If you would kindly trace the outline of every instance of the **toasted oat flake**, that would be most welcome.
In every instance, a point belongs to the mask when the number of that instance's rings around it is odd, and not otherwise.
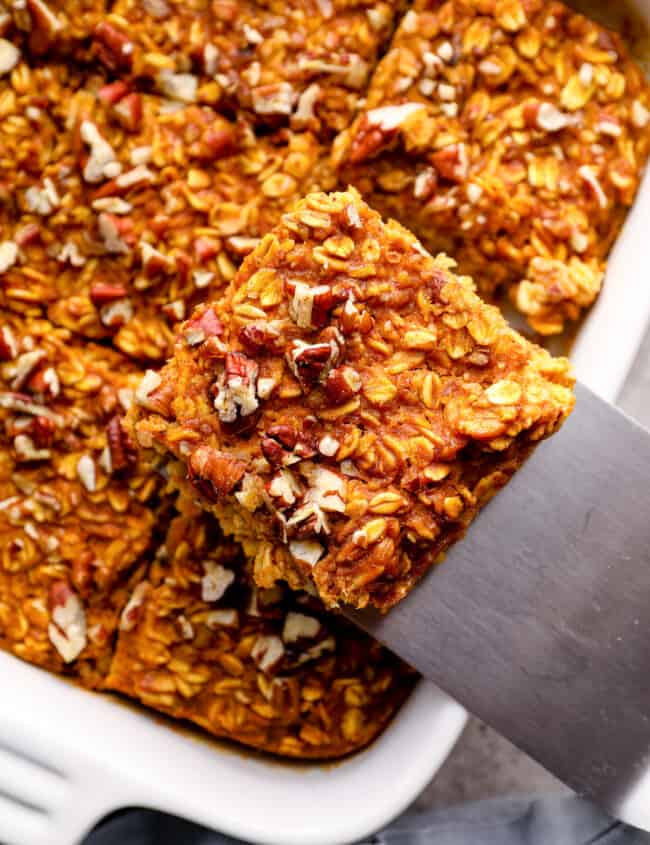
[[[593,65],[585,61],[580,67],[579,71],[579,75],[580,81],[583,86],[588,86],[592,83],[594,74]]]

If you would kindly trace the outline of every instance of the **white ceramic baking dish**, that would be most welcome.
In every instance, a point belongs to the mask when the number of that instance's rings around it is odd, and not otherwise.
[[[74,845],[105,815],[122,807],[141,806],[165,810],[249,841],[271,845],[342,845],[358,840],[384,825],[410,804],[443,763],[465,725],[466,711],[429,683],[422,681],[383,735],[367,750],[337,765],[287,765],[200,738],[199,733],[179,732],[152,714],[120,704],[117,699],[86,692],[0,652],[2,687],[0,698],[0,841],[8,845]],[[572,355],[578,377],[609,401],[616,398],[635,355],[650,317],[650,283],[647,276],[650,230],[650,172],[612,255],[603,294],[579,333]],[[650,0],[636,0],[635,7],[650,26]],[[608,16],[607,4],[590,1]]]

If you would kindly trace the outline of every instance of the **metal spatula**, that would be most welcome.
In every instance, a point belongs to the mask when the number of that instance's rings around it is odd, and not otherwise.
[[[625,822],[650,831],[650,434],[580,385],[575,412],[560,433],[542,445],[504,490],[485,508],[465,537],[401,604],[383,616],[372,612],[350,613],[351,618],[566,783]]]

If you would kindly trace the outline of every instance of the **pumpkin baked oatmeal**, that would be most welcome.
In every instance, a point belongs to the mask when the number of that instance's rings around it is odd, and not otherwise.
[[[402,20],[388,52],[372,77],[364,110],[336,141],[334,155],[343,183],[353,182],[374,207],[413,228],[430,250],[447,250],[476,282],[481,295],[491,296],[505,290],[535,330],[544,335],[558,333],[596,299],[602,283],[605,261],[633,200],[650,150],[650,89],[641,69],[633,61],[620,37],[560,3],[541,0],[418,0]]]
[[[94,31],[94,53],[117,77],[134,76],[152,80],[159,92],[187,102],[196,102],[246,113],[257,125],[311,129],[324,138],[346,127],[362,100],[368,80],[380,52],[392,35],[397,11],[406,4],[365,0],[298,0],[262,2],[251,0],[197,0],[191,3],[168,0],[144,3],[139,0],[116,0],[109,15]]]
[[[311,195],[299,202],[246,260],[221,300],[199,306],[177,335],[174,358],[159,372],[148,371],[136,392],[135,434],[141,446],[175,455],[186,467],[177,482],[194,493],[254,560],[254,578],[264,588],[283,578],[294,588],[314,586],[326,604],[376,605],[386,609],[396,602],[465,530],[483,503],[507,481],[538,441],[556,431],[573,407],[572,380],[567,359],[555,359],[510,329],[497,309],[484,304],[475,294],[471,280],[452,273],[453,261],[444,256],[431,257],[416,238],[394,221],[385,222],[352,191]]]
[[[0,159],[0,173],[5,170],[10,196],[0,243],[1,291],[4,304],[19,311],[39,311],[45,303],[51,321],[92,339],[110,339],[119,350],[138,360],[162,361],[171,351],[173,325],[186,317],[197,302],[216,297],[232,276],[243,255],[275,224],[291,202],[311,187],[328,187],[331,176],[322,147],[311,133],[280,130],[259,140],[248,125],[223,118],[207,106],[188,105],[138,91],[123,82],[109,82],[101,75],[78,77],[55,65],[49,73],[37,73],[22,63],[3,84],[8,116],[0,126],[0,140],[5,142],[6,159]],[[15,157],[27,164],[18,177],[10,178]],[[35,107],[34,87],[40,83],[46,92]]]
[[[270,589],[257,589],[252,583],[238,546],[224,541],[213,518],[187,509],[173,521],[146,579],[137,585],[122,615],[116,651],[105,686],[178,718],[190,720],[216,735],[284,756],[310,758],[340,757],[367,745],[385,726],[411,690],[417,675],[381,646],[343,620],[326,612],[321,602],[306,593],[292,593],[279,584]]]
[[[95,686],[108,669],[115,627],[130,585],[149,546],[156,516],[154,509],[159,478],[122,427],[122,418],[132,401],[139,374],[125,359],[107,348],[75,342],[66,329],[56,329],[44,320],[24,320],[7,312],[0,314],[0,646],[26,660],[55,671],[75,674],[88,686]]]

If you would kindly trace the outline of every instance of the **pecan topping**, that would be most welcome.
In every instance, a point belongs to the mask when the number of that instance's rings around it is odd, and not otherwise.
[[[12,331],[8,326],[3,326],[0,330],[0,361],[11,361],[16,357],[18,350],[16,341]]]
[[[272,673],[277,670],[284,656],[285,650],[281,639],[277,636],[259,636],[256,641],[251,652],[251,656],[262,672],[268,673]]]
[[[270,426],[261,439],[260,448],[267,460],[273,465],[278,465],[292,463],[299,460],[311,458],[317,454],[317,450],[310,435],[285,424]]]
[[[217,316],[213,308],[209,308],[201,312],[199,316],[192,318],[185,323],[183,327],[183,334],[188,345],[193,346],[201,344],[209,337],[220,337],[223,333],[223,325]]]
[[[291,343],[287,358],[289,366],[305,391],[313,386],[320,380],[327,377],[326,369],[330,363],[332,352],[330,344],[326,343],[307,344],[302,341],[296,340]]]
[[[109,421],[106,427],[106,431],[112,471],[118,472],[126,468],[134,463],[136,459],[135,445],[128,434],[123,425],[121,416],[116,414]]]
[[[267,323],[261,323],[250,323],[242,327],[239,332],[239,340],[247,354],[251,356],[255,356],[263,353],[276,354],[280,349],[280,335]]]
[[[202,495],[211,500],[216,500],[231,493],[242,479],[246,471],[246,463],[227,454],[205,446],[199,446],[192,452],[188,464],[189,477],[191,482]]]
[[[34,416],[27,425],[23,428],[23,432],[31,437],[33,442],[38,449],[46,449],[52,446],[57,428],[56,424],[52,419],[42,416]]]
[[[26,5],[31,17],[31,29],[29,41],[30,49],[37,54],[44,54],[64,28],[63,24],[52,10],[41,0],[26,0]]]
[[[392,141],[400,128],[411,116],[424,109],[424,105],[420,103],[405,103],[397,106],[387,106],[374,109],[364,114],[359,126],[352,146],[349,153],[349,161],[354,164],[359,163],[375,155]]]
[[[361,389],[362,383],[361,379],[357,371],[348,366],[343,366],[335,369],[330,372],[325,382],[325,391],[329,399],[336,404],[341,404],[347,401]]]
[[[141,582],[135,588],[123,610],[121,615],[119,627],[120,631],[130,631],[134,629],[142,616],[145,599],[152,586],[147,582]]]
[[[143,113],[143,107],[142,98],[140,94],[133,92],[123,97],[115,105],[113,111],[119,123],[126,129],[131,132],[136,132],[140,129]]]
[[[441,177],[448,180],[456,182],[464,182],[468,174],[468,162],[466,148],[463,143],[450,145],[431,155],[431,161]]]
[[[286,357],[289,367],[305,391],[309,390],[319,382],[325,382],[332,367],[339,363],[343,356],[345,344],[344,337],[331,325],[322,332],[318,343],[308,344],[303,341],[297,340],[292,341]]]
[[[99,59],[110,70],[115,71],[123,69],[128,71],[132,64],[133,45],[127,36],[112,25],[105,21],[101,21],[95,28],[94,41]]]
[[[86,635],[86,618],[84,608],[79,598],[65,582],[56,582],[51,586],[50,598],[52,622],[48,625],[48,633],[50,640],[64,661],[68,663],[76,659],[85,647],[87,642]]]
[[[109,105],[113,105],[127,95],[131,90],[128,84],[121,80],[120,80],[107,84],[101,87],[97,93],[98,98],[103,102]]]
[[[290,316],[300,328],[316,328],[326,325],[329,313],[336,302],[331,287],[327,285],[320,285],[313,287],[299,281],[287,281],[287,289],[292,297],[289,307]]]
[[[128,292],[125,286],[117,284],[104,283],[100,282],[96,282],[91,285],[89,296],[91,301],[96,307],[100,307],[126,297]]]
[[[241,353],[231,352],[226,355],[224,372],[212,388],[214,395],[214,406],[221,421],[225,423],[234,423],[239,416],[245,417],[254,413],[259,407],[256,386],[259,369],[255,362]]]

